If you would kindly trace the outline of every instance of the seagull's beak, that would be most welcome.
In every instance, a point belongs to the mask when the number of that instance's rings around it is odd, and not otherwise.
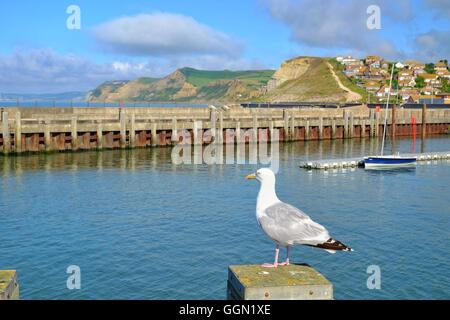
[[[255,179],[256,177],[257,176],[253,173],[246,176],[247,181],[248,180]]]

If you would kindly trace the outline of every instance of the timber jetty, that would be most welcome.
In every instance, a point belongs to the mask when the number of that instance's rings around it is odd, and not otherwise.
[[[277,141],[291,141],[359,138],[375,138],[382,135],[383,129],[384,110],[371,109],[364,106],[345,108],[254,108],[243,108],[238,106],[221,108],[210,107],[206,108],[180,107],[172,108],[62,108],[8,107],[0,108],[1,115],[0,128],[0,153],[5,154],[15,154],[27,152],[66,151],[124,148],[159,147],[175,145],[180,142],[180,132],[185,132],[192,138],[189,143],[210,143],[214,141],[218,143],[242,143],[268,141],[274,141],[273,131],[278,129]],[[387,134],[401,136],[410,136],[416,131],[424,137],[428,134],[444,134],[449,132],[450,118],[450,109],[428,109],[424,104],[422,109],[405,109],[398,107],[388,110]]]

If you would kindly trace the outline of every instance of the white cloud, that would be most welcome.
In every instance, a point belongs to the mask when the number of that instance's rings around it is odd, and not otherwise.
[[[107,80],[120,79],[126,79],[152,72],[152,70],[145,65],[140,64],[136,67],[131,64],[126,68],[121,68],[117,65],[105,63],[101,64],[95,63],[87,59],[71,54],[60,54],[50,49],[34,49],[30,50],[16,49],[12,54],[8,55],[0,56],[0,92],[31,93],[37,93],[41,92],[50,93],[68,91],[83,91],[92,89],[100,83]]]
[[[187,66],[202,69],[222,70],[253,69],[264,68],[262,64],[257,61],[248,61],[243,58],[236,58],[211,55],[189,56],[180,56],[169,58],[153,58],[142,61],[125,61],[117,60],[110,63],[96,63],[90,60],[71,54],[61,54],[51,49],[45,48],[28,50],[17,49],[10,55],[0,55],[0,93],[53,93],[71,91],[85,91],[93,89],[104,81],[117,80],[128,80],[140,77],[164,77],[176,69]]]
[[[416,56],[425,61],[430,62],[436,62],[437,60],[444,59],[450,60],[450,30],[441,31],[439,30],[433,29],[428,32],[418,35],[415,40]]]
[[[331,49],[337,52],[350,51],[360,54],[376,53],[389,58],[399,58],[403,56],[402,51],[391,41],[384,38],[379,30],[368,30],[366,23],[369,16],[366,11],[368,7],[373,4],[380,6],[381,10],[382,29],[386,24],[386,18],[398,21],[407,21],[413,18],[409,2],[404,0],[394,2],[385,0],[350,0],[346,1],[330,0],[264,0],[271,16],[289,27],[292,40],[301,45],[316,48]]]
[[[104,50],[115,53],[140,56],[151,56],[205,54],[223,55],[233,57],[239,56],[243,48],[243,44],[227,35],[198,22],[191,17],[178,14],[156,12],[151,14],[141,14],[134,16],[126,16],[101,24],[94,29],[94,34],[95,38]]]
[[[450,17],[450,1],[448,0],[425,0],[425,4],[431,8],[436,10],[436,14],[437,16]]]

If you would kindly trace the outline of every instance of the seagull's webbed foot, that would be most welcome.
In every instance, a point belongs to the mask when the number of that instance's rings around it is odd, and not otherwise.
[[[261,265],[263,268],[277,268],[279,264],[277,263],[273,264],[267,263],[265,263]]]

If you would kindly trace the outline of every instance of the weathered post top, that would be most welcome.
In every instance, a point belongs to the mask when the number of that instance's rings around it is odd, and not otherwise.
[[[282,266],[275,269],[265,268],[259,265],[248,265],[230,266],[228,272],[227,298],[231,300],[329,300],[333,299],[333,286],[327,279],[313,268],[307,265],[297,265],[293,264],[288,266]]]
[[[0,270],[0,300],[18,300],[19,298],[19,286],[17,280],[17,272],[14,270]]]

